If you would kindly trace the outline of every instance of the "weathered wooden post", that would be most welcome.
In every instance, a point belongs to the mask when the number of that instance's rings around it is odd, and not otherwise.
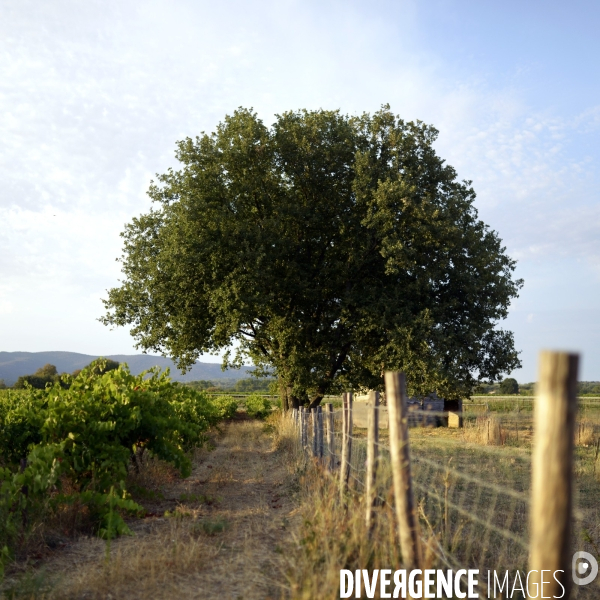
[[[376,497],[376,483],[379,449],[379,392],[372,391],[370,394],[370,405],[368,408],[368,412],[367,466],[365,489],[366,521],[367,532],[370,532],[372,528],[374,515],[374,509]]]
[[[322,407],[319,405],[317,408],[317,429],[318,433],[317,442],[317,454],[318,458],[322,461],[323,457],[323,414]]]
[[[293,422],[296,427],[298,426],[298,410],[297,408],[293,408],[292,411],[292,418]]]
[[[342,500],[347,491],[349,479],[352,441],[352,433],[353,429],[352,425],[352,393],[343,393],[343,416],[342,439],[342,454],[340,470],[340,493]]]
[[[406,384],[404,373],[386,372],[385,377],[386,396],[388,409],[389,419],[390,453],[399,539],[404,568],[409,569],[419,568],[420,561],[420,547],[417,517],[415,507],[412,485],[408,438],[408,418]]]
[[[311,412],[312,436],[312,456],[317,458],[318,452],[318,432],[317,413],[317,409],[312,407]]]
[[[329,456],[329,469],[332,473],[335,469],[335,449],[334,426],[334,418],[333,403],[326,403],[326,413],[327,435],[327,441]]]
[[[304,429],[303,433],[304,437],[304,446],[307,451],[308,449],[309,442],[308,437],[308,427],[309,413],[306,407],[303,408],[304,420]]]
[[[307,415],[305,407],[300,407],[301,425],[301,432],[302,446],[305,451],[308,443],[307,436]]]
[[[546,576],[544,584],[544,596],[568,598],[571,585],[571,552],[570,541],[572,510],[572,474],[574,429],[577,407],[577,389],[578,355],[561,352],[542,351],[539,358],[539,375],[534,414],[534,444],[532,458],[531,534],[529,559],[530,587],[535,590],[534,582],[540,586],[544,570],[557,576]]]
[[[340,480],[339,484],[340,488],[340,496],[343,500],[346,490],[346,484],[345,477],[347,457],[347,447],[346,442],[347,432],[348,409],[347,393],[342,393],[342,429],[341,448],[340,471]]]
[[[348,484],[351,466],[352,454],[352,447],[353,425],[353,393],[349,391],[348,396],[348,409],[347,432],[347,455],[346,478],[346,487]]]

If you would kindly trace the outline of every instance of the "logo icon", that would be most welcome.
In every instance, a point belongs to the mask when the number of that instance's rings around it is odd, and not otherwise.
[[[575,584],[580,585],[586,585],[592,582],[598,574],[598,563],[592,554],[582,551],[578,551],[573,555],[572,564],[572,574]]]

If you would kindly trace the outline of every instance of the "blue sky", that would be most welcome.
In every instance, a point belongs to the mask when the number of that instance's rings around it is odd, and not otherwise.
[[[238,106],[253,107],[268,124],[277,112],[299,108],[338,108],[348,113],[373,112],[384,102],[405,119],[420,119],[439,128],[438,151],[464,178],[473,180],[480,216],[504,239],[509,254],[518,260],[518,274],[526,283],[504,326],[514,331],[517,346],[522,352],[523,368],[512,375],[522,382],[535,380],[537,353],[541,348],[573,349],[583,353],[581,378],[600,380],[600,66],[600,3],[528,1],[317,2],[89,1],[0,1],[0,351],[72,350],[94,354],[135,353],[128,331],[111,331],[94,320],[103,313],[100,299],[119,279],[120,230],[134,216],[149,209],[146,190],[153,175],[174,165],[175,140],[209,130]]]

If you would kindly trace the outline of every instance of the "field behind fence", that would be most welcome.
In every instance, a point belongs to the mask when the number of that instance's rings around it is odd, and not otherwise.
[[[480,597],[488,598],[487,571],[496,572],[501,582],[507,573],[510,589],[526,585],[526,573],[540,568],[566,571],[560,581],[572,598],[600,598],[600,577],[587,586],[573,585],[571,559],[575,551],[586,551],[600,559],[600,403],[588,401],[576,408],[573,367],[562,379],[556,377],[556,360],[559,368],[569,355],[550,353],[542,354],[542,369],[547,381],[540,380],[540,395],[519,404],[498,399],[485,403],[464,403],[462,428],[409,426],[407,400],[402,375],[386,375],[387,408],[380,407],[378,394],[372,392],[368,403],[369,419],[367,428],[354,427],[352,394],[344,395],[341,409],[328,404],[309,413],[302,410],[291,413],[298,429],[298,442],[310,456],[339,481],[340,511],[348,494],[360,496],[368,531],[383,514],[383,507],[394,507],[395,520],[390,523],[402,556],[402,568],[479,569]],[[545,584],[545,596],[561,596],[561,587],[553,580],[555,588]],[[379,412],[389,412],[389,429],[378,428]],[[492,573],[490,597],[512,597],[505,591],[500,595]],[[421,425],[433,423],[429,412]],[[537,574],[529,577],[532,591]],[[544,369],[543,361],[549,361],[554,365]],[[517,590],[512,598],[521,597]]]

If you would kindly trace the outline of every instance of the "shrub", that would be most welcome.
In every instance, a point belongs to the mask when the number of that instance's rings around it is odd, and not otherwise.
[[[238,402],[234,397],[227,395],[222,396],[216,396],[211,399],[213,404],[217,408],[218,417],[221,419],[230,419],[234,416],[237,411],[238,406]]]
[[[260,419],[265,418],[271,413],[272,407],[271,402],[266,398],[258,394],[251,394],[246,400],[246,411],[249,416]]]

